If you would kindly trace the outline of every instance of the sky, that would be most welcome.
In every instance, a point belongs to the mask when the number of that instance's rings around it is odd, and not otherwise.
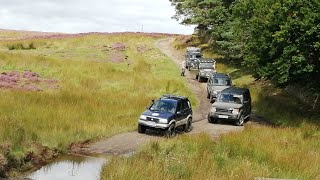
[[[193,27],[180,25],[177,21],[171,18],[175,13],[174,8],[170,4],[169,0],[0,0],[0,29],[6,29],[25,30],[51,32],[79,33],[82,32],[117,32],[132,31],[155,32],[167,33],[190,34],[193,32]]]

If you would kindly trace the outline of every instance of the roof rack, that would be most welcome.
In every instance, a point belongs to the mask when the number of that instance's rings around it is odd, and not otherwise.
[[[203,63],[215,63],[216,61],[214,59],[210,58],[199,58],[199,61]]]
[[[229,77],[230,78],[229,74],[224,73],[212,72],[211,71],[211,75],[215,77]]]
[[[187,47],[187,52],[201,52],[201,49],[197,47]]]
[[[176,95],[170,94],[164,94],[166,95],[162,95],[160,99],[187,99],[187,97],[183,96]]]

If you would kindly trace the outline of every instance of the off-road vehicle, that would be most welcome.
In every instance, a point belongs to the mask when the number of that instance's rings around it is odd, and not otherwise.
[[[178,96],[174,95],[163,95],[162,97],[152,103],[150,107],[147,108],[145,112],[143,112],[138,121],[138,133],[145,133],[147,129],[164,131],[166,135],[170,137],[174,135],[176,127],[183,127],[186,132],[188,132],[191,130],[192,118],[192,109],[191,104],[187,97]]]
[[[211,73],[209,76],[207,84],[207,98],[209,98],[211,103],[212,103],[216,100],[217,94],[223,90],[232,86],[232,81],[230,77],[226,74],[220,73]]]
[[[200,48],[194,47],[188,47],[186,52],[185,59],[185,68],[189,70],[193,69],[191,68],[196,68],[197,63],[198,59],[202,57],[201,50]]]
[[[203,80],[201,79],[205,79],[209,78],[209,75],[216,72],[215,68],[216,62],[214,59],[208,58],[199,58],[197,62],[195,74],[196,74],[196,79],[200,82]]]
[[[216,123],[219,121],[217,120],[226,121],[234,121],[236,126],[242,126],[247,118],[248,121],[251,113],[251,100],[250,91],[245,88],[241,88],[231,87],[222,91],[218,94],[216,102],[213,103],[212,106],[211,110],[208,115],[208,121],[211,123]]]

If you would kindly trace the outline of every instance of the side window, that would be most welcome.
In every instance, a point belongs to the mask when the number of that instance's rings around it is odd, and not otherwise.
[[[191,105],[190,101],[187,101],[188,107],[188,109],[191,109]]]
[[[181,101],[179,101],[177,105],[177,112],[180,111],[180,113],[183,109]]]
[[[251,101],[249,100],[249,96],[248,92],[245,92],[244,95],[244,101]]]
[[[225,83],[225,85],[230,86],[231,86],[231,82],[228,78]]]
[[[182,106],[183,110],[185,110],[189,108],[188,101],[184,100],[182,104],[183,108]]]

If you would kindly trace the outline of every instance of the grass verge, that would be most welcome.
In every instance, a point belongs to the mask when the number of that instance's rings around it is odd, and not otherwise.
[[[40,92],[6,89],[0,89],[0,159],[13,156],[17,159],[23,159],[26,155],[35,151],[30,144],[40,144],[50,148],[57,149],[62,152],[67,151],[70,143],[111,136],[123,132],[135,130],[139,115],[151,101],[163,94],[170,93],[188,96],[196,107],[196,99],[188,88],[185,80],[179,76],[179,70],[174,63],[154,47],[154,42],[161,37],[144,34],[128,34],[91,34],[74,37],[58,39],[34,39],[3,42],[0,43],[0,72],[20,71],[31,70],[38,73],[42,77],[57,79],[60,89],[46,89]],[[35,48],[27,50],[17,48],[13,51],[8,49],[8,44],[32,44]],[[6,167],[10,165],[10,161],[3,161]]]

